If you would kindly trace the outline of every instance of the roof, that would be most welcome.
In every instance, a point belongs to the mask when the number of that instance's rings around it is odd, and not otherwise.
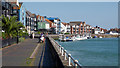
[[[79,25],[82,24],[80,23],[85,24],[85,22],[79,21],[72,21],[74,22],[70,22],[71,27],[72,26],[75,25]]]
[[[34,16],[30,11],[26,11],[26,12],[30,17],[34,17]]]
[[[84,23],[81,21],[71,21],[73,22],[69,22],[72,23]]]
[[[37,17],[37,20],[39,16],[40,18],[40,15],[35,16]]]
[[[32,17],[36,17],[36,14],[32,14]]]
[[[19,9],[20,9],[23,3],[24,2],[19,2]]]
[[[62,24],[66,26],[67,24],[68,23],[61,22]]]
[[[49,23],[54,23],[50,21],[51,20],[45,19],[45,21]]]
[[[87,24],[86,24],[86,26],[91,26]]]
[[[49,18],[46,19],[50,20],[58,19],[60,18],[49,17]]]

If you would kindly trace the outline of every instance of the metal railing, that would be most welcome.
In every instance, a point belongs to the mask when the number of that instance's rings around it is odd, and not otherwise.
[[[56,44],[58,45],[56,46],[55,46],[60,54],[60,56],[63,56],[65,58],[63,59],[67,61],[68,59],[68,66],[74,66],[76,68],[82,68],[82,65],[77,61],[79,60],[76,60],[72,57],[70,53],[67,52],[64,48],[63,46],[62,48],[62,46],[57,43],[59,42],[57,42],[52,38],[49,37],[50,40],[53,41],[54,46]],[[73,60],[73,64],[72,62]]]
[[[6,47],[7,46],[13,44],[17,42],[17,38],[16,37],[14,38],[10,38],[2,40],[2,47]]]

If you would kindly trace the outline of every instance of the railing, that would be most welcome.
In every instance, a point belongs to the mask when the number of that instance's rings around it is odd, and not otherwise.
[[[17,42],[17,38],[16,37],[14,38],[10,38],[2,40],[2,47],[6,47],[7,46],[13,44]]]
[[[77,61],[79,60],[76,60],[72,57],[70,53],[69,53],[60,45],[52,38],[49,37],[50,40],[53,41],[53,44],[57,44],[57,46],[55,46],[60,54],[60,55],[64,57],[64,60],[68,61],[66,60],[70,61],[68,62],[68,66],[74,66],[76,68],[82,68],[82,65]],[[72,62],[73,60],[73,64]],[[72,61],[71,62],[71,60],[72,60]]]
[[[17,37],[13,37],[15,38],[10,38],[2,40],[2,47],[5,47],[11,45],[15,43],[17,43]],[[24,37],[26,39],[30,38],[28,37],[30,36],[21,36]]]

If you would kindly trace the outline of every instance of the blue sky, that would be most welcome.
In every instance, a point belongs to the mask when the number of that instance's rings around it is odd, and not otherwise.
[[[116,2],[24,2],[24,4],[27,10],[31,11],[30,12],[44,16],[49,16],[58,17],[64,22],[69,23],[71,21],[85,21],[87,25],[88,24],[92,26],[96,26],[96,25],[107,29],[112,28],[118,27],[118,3]]]

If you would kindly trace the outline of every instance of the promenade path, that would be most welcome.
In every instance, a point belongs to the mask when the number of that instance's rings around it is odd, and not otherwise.
[[[37,68],[39,67],[40,68],[45,68],[42,66],[54,66],[54,60],[52,60],[52,57],[49,50],[48,45],[49,45],[47,42],[43,43],[38,43],[40,44],[36,43],[38,42],[38,39],[29,39],[25,40],[25,41],[15,45],[9,46],[5,48],[2,49],[2,66],[33,66]],[[36,50],[35,56],[34,58],[30,58],[30,57],[33,53],[38,45],[38,49],[37,52]]]

